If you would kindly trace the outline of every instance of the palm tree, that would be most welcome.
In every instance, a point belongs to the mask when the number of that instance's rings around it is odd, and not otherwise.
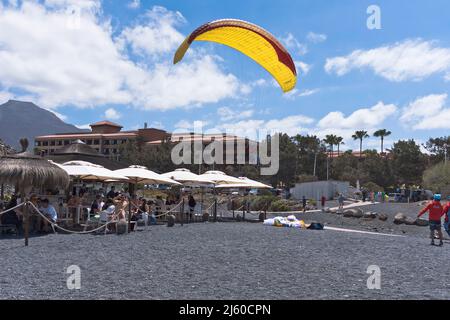
[[[337,150],[338,154],[337,156],[339,157],[340,153],[340,145],[342,144],[346,144],[343,141],[343,137],[337,136],[336,139]]]
[[[381,141],[381,154],[383,154],[384,148],[384,138],[390,135],[391,135],[392,132],[385,129],[382,129],[375,131],[373,135],[376,137],[380,137]]]
[[[369,138],[369,134],[368,136],[367,131],[361,130],[360,131],[356,131],[355,134],[352,135],[352,138],[355,140],[360,140],[360,159],[362,156],[362,147],[363,139],[368,138]]]
[[[334,149],[334,145],[338,144],[337,143],[337,136],[335,135],[329,134],[331,135],[326,135],[325,139],[323,140],[328,146],[329,144],[330,150],[330,155],[331,157]]]

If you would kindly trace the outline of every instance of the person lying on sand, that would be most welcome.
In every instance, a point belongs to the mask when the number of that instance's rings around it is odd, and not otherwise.
[[[444,214],[444,209],[441,203],[441,194],[435,194],[433,198],[435,199],[427,205],[418,215],[418,219],[425,213],[429,210],[429,223],[430,229],[431,245],[435,245],[434,240],[435,231],[437,231],[440,241],[438,246],[443,246],[443,236],[441,226],[441,219]]]

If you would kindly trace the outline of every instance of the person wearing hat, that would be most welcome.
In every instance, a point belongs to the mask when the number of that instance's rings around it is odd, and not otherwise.
[[[440,241],[438,246],[443,246],[443,236],[441,226],[441,219],[444,214],[444,209],[441,203],[441,194],[435,194],[432,201],[417,215],[419,219],[424,213],[429,212],[429,223],[430,229],[431,245],[435,245],[434,240],[435,231],[437,231]]]

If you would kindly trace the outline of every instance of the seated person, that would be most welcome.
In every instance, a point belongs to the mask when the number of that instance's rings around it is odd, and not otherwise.
[[[108,222],[112,220],[114,216],[116,208],[112,199],[108,199],[103,207],[103,211],[101,211],[100,216],[100,221],[103,222]]]
[[[90,214],[95,216],[97,214],[101,211],[104,205],[103,201],[102,200],[102,196],[99,194],[98,194],[93,202],[91,206],[91,209]]]
[[[58,218],[56,209],[50,204],[48,199],[43,199],[41,202],[41,206],[40,210],[41,212],[46,218],[54,223],[56,222]],[[49,222],[45,219],[43,219],[43,230],[46,232],[50,231],[49,230]]]
[[[13,210],[5,213],[1,215],[1,224],[4,225],[12,225],[16,226],[17,230],[20,231],[22,226],[22,222],[20,218],[17,213]],[[17,198],[13,197],[6,207],[6,210],[13,208],[17,206]]]

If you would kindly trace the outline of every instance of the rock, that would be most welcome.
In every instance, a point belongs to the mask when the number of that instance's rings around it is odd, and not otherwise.
[[[419,218],[415,220],[415,225],[423,227],[425,227],[429,225],[429,221],[424,219],[419,219]]]
[[[394,223],[400,225],[398,224],[402,224],[406,222],[405,221],[407,217],[405,214],[401,213],[397,213],[394,218]]]
[[[377,213],[375,212],[367,211],[369,212],[365,212],[363,216],[366,219],[375,219],[377,217]]]
[[[346,210],[343,212],[343,216],[346,217],[351,217],[353,216],[353,212],[350,210]]]
[[[119,221],[116,226],[116,233],[119,234],[123,234],[127,233],[128,227],[128,223],[125,221]]]
[[[383,221],[387,221],[388,220],[388,216],[386,214],[382,213],[378,215],[379,220]]]
[[[351,209],[352,211],[352,216],[355,218],[362,218],[363,216],[363,211],[359,208],[355,209]]]
[[[336,209],[330,209],[329,213],[333,214],[337,214],[338,212],[338,210]]]
[[[167,218],[167,227],[173,227],[175,224],[176,217],[173,215],[168,215]]]
[[[202,221],[205,222],[207,222],[209,219],[209,213],[205,212],[206,213],[203,213],[202,217]]]
[[[326,207],[322,210],[327,213],[331,213],[331,209],[328,207]]]
[[[236,217],[236,221],[240,222],[241,220],[242,222],[242,218],[240,214],[237,214]]]
[[[415,225],[415,222],[416,220],[410,217],[407,217],[404,222],[406,225]]]

